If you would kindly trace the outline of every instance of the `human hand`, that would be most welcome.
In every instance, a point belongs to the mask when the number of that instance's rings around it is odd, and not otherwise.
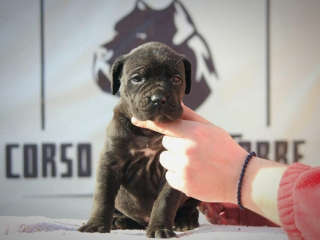
[[[238,179],[243,163],[243,159],[245,159],[248,153],[235,142],[227,132],[211,123],[197,114],[195,112],[183,105],[183,114],[181,119],[171,122],[163,122],[139,121],[133,118],[132,123],[138,127],[147,128],[164,134],[163,145],[167,150],[160,155],[160,163],[167,169],[166,178],[171,186],[183,192],[189,196],[207,202],[236,202],[236,195]]]
[[[262,226],[279,227],[278,225],[265,218],[258,214],[248,209],[240,210],[236,204],[228,203],[213,203],[203,202],[198,207],[199,211],[203,213],[206,217],[207,221],[213,224],[224,225],[234,225],[257,226]]]

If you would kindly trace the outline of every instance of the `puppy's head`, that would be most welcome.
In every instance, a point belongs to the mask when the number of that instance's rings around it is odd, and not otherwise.
[[[191,66],[190,62],[184,55],[180,55],[164,44],[156,42],[151,42],[142,45],[132,50],[129,54],[118,57],[113,65],[111,70],[112,76],[112,94],[116,94],[120,87],[120,95],[129,110],[131,115],[140,120],[166,121],[178,119],[182,113],[181,101],[182,101],[184,94],[189,94],[191,89]]]

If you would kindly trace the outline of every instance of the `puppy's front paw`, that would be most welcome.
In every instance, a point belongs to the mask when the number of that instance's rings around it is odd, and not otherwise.
[[[198,219],[193,218],[188,216],[183,216],[185,217],[181,217],[175,220],[175,230],[181,232],[183,232],[195,229],[195,228],[199,227]]]
[[[142,226],[133,220],[129,218],[126,216],[123,215],[113,216],[113,222],[111,226],[111,230],[120,229],[146,229],[144,228],[146,227]]]
[[[87,232],[91,233],[95,232],[104,233],[109,233],[110,231],[110,226],[106,226],[106,224],[102,222],[92,222],[90,221],[78,229],[78,231],[83,232]]]
[[[176,238],[177,236],[174,232],[173,230],[166,228],[150,228],[150,226],[147,230],[147,237],[152,238]]]

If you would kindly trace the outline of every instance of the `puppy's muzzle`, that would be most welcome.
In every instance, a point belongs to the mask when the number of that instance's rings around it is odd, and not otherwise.
[[[155,91],[154,93],[150,94],[147,98],[147,104],[144,113],[143,113],[147,119],[155,121],[162,121],[166,120],[171,119],[175,112],[174,109],[175,104],[172,103],[172,98],[170,97],[168,92],[164,91]],[[142,114],[142,112],[139,113]]]
[[[168,96],[158,94],[154,94],[156,95],[152,95],[150,98],[150,101],[152,105],[157,106],[165,106],[167,102],[168,98]]]

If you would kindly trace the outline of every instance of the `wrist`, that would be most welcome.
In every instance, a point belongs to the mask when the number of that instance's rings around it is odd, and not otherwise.
[[[259,170],[260,165],[260,161],[258,157],[252,157],[252,158],[248,167],[247,165],[245,176],[243,177],[242,186],[242,196],[241,200],[242,204],[245,208],[249,208],[249,209],[253,208],[254,204],[253,198],[252,197],[253,189],[252,187],[256,176]],[[240,171],[239,174],[240,176]]]
[[[277,194],[281,178],[287,166],[273,161],[262,159],[257,157],[253,157],[247,167],[245,175],[243,180],[242,187],[242,194],[241,201],[243,206],[265,217],[278,224],[280,223],[277,207]]]
[[[239,180],[237,188],[237,203],[240,210],[244,210],[244,208],[241,201],[241,192],[242,184],[246,170],[247,167],[250,161],[253,157],[256,157],[256,153],[253,151],[247,156],[243,165],[239,179]]]
[[[249,153],[239,146],[238,153],[234,155],[232,159],[230,160],[232,164],[231,167],[233,170],[232,180],[232,184],[230,190],[230,195],[228,198],[230,203],[238,204],[237,197],[238,186],[239,182],[239,178],[244,164],[247,156],[248,156]],[[245,175],[244,178],[246,178]]]

